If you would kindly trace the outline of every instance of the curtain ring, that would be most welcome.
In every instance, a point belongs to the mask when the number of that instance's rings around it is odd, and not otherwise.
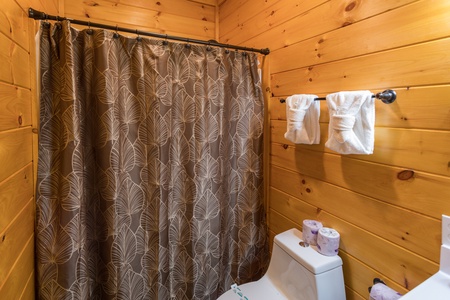
[[[165,37],[165,41],[164,39],[162,43],[164,46],[168,45],[168,42],[167,38],[168,40],[168,35],[166,33]]]
[[[136,36],[137,35],[136,39],[137,41],[141,41],[141,39],[138,29],[136,29],[135,32]]]
[[[185,44],[185,48],[190,49],[191,47],[190,43],[190,39],[185,40],[188,42]]]
[[[116,32],[113,34],[113,38],[118,38],[119,37],[118,30],[118,26],[116,23]]]
[[[93,33],[92,29],[91,28],[91,23],[92,22],[88,21],[88,30],[87,31],[88,35],[92,35]]]
[[[212,49],[211,45],[211,41],[208,41],[208,44],[206,48],[207,51],[211,51]]]

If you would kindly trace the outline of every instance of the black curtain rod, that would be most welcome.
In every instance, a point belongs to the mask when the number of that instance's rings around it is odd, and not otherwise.
[[[185,42],[205,45],[237,50],[260,53],[267,56],[270,52],[269,48],[262,49],[258,49],[220,43],[212,40],[208,41],[187,38],[156,33],[151,32],[141,31],[137,29],[132,29],[91,22],[50,15],[36,10],[32,8],[29,8],[29,18],[32,18],[36,20],[54,20],[58,21],[67,20],[74,24],[82,25],[86,26],[106,29],[118,31],[131,33],[139,35],[148,36],[164,39],[167,39]]]
[[[394,102],[396,99],[396,92],[393,90],[386,90],[384,91],[371,96],[373,97],[371,98],[375,98],[382,101],[382,102],[386,104],[390,104]],[[317,97],[319,98],[314,98],[315,101],[326,100],[326,97]],[[285,103],[286,101],[284,98],[280,99],[280,103]]]

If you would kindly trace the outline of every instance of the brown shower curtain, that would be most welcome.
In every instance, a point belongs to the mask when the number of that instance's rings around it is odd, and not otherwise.
[[[262,156],[263,105],[256,54],[142,38],[128,38],[109,31],[88,29],[81,31],[71,28],[68,21],[51,25],[43,22],[40,43],[41,83],[36,235],[37,291],[39,299],[215,299],[235,282],[242,283],[261,277],[268,261],[263,195]]]

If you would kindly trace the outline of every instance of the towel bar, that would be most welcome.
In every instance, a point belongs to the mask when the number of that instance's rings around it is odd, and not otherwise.
[[[371,96],[373,97],[371,98],[375,98],[380,100],[384,103],[386,104],[390,104],[394,102],[396,99],[396,92],[393,90],[386,90],[384,91]],[[326,97],[320,97],[318,98],[314,98],[315,101],[326,100]],[[280,103],[284,103],[287,101],[284,99],[280,99]]]

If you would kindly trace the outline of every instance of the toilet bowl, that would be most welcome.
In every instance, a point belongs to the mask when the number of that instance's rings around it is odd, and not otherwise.
[[[291,229],[275,236],[274,241],[271,260],[267,272],[260,280],[236,286],[236,285],[219,297],[218,300],[336,300],[345,300],[345,292],[342,268],[342,259],[338,256],[325,256],[319,253],[316,247],[308,245],[302,241],[302,233],[296,229]]]

